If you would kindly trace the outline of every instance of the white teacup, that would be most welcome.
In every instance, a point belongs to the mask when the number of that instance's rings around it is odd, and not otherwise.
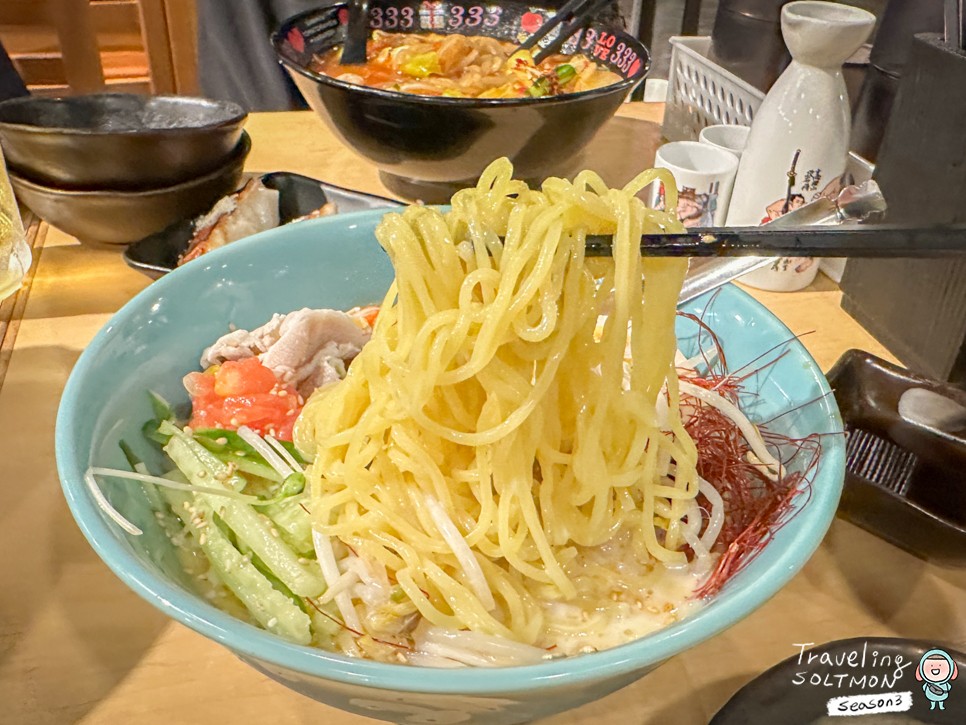
[[[668,169],[675,178],[678,194],[677,214],[686,227],[705,227],[720,226],[724,224],[733,188],[739,159],[732,153],[707,144],[689,141],[667,143],[657,150],[654,167]],[[651,207],[663,209],[665,195],[662,183],[652,185]]]
[[[740,159],[747,142],[750,130],[750,126],[728,125],[723,124],[709,126],[702,129],[699,135],[699,142],[734,153]]]

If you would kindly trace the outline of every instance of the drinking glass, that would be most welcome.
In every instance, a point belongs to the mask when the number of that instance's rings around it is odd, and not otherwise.
[[[0,301],[6,298],[18,290],[30,265],[30,250],[27,244],[24,230],[16,201],[9,181],[1,150],[0,153]]]

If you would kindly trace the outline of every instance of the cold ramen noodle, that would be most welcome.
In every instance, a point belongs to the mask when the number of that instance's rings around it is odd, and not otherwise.
[[[341,45],[314,60],[311,66],[313,70],[343,81],[376,88],[420,95],[480,98],[512,98],[552,96],[589,90],[619,82],[621,77],[582,55],[554,55],[535,66],[530,52],[516,52],[515,44],[489,37],[460,35],[391,33],[375,30],[368,44],[368,61],[363,65],[340,65]]]
[[[173,465],[163,476],[153,476],[125,443],[133,471],[92,468],[87,481],[98,496],[96,476],[141,481],[163,526],[212,602],[294,642],[378,660],[432,666],[526,664],[618,645],[685,617],[747,562],[789,514],[789,501],[805,488],[818,451],[800,443],[792,454],[808,461],[789,466],[788,442],[752,424],[736,405],[744,370],[730,373],[712,335],[704,332],[705,351],[688,361],[675,348],[676,303],[687,261],[642,258],[637,249],[641,233],[682,229],[674,217],[645,207],[634,193],[666,172],[647,171],[623,189],[609,189],[593,173],[546,181],[539,192],[514,179],[506,159],[492,163],[475,187],[455,194],[450,212],[419,206],[386,215],[376,231],[395,268],[396,278],[380,306],[342,311],[305,309],[273,317],[257,330],[231,330],[202,353],[199,370],[184,377],[192,407],[186,422],[158,398],[145,434],[163,447]],[[614,259],[584,258],[586,234],[614,235]],[[106,511],[131,533],[139,531],[101,498]]]

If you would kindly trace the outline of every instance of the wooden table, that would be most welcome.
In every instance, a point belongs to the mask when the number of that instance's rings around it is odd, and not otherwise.
[[[43,240],[27,303],[21,309],[6,375],[0,394],[0,582],[0,722],[166,725],[173,723],[318,723],[360,725],[367,721],[317,704],[263,677],[224,649],[171,621],[129,591],[98,559],[76,528],[61,494],[54,461],[53,432],[58,400],[72,365],[93,335],[121,305],[148,284],[148,280],[124,265],[117,250],[90,250],[53,228]],[[673,659],[641,681],[601,701],[551,719],[553,725],[603,723],[705,723],[737,688],[775,663],[798,652],[795,644],[871,635],[914,637],[966,646],[966,572],[938,568],[910,556],[843,521],[836,521],[818,552],[799,575],[765,606],[725,633]],[[246,127],[255,141],[248,168],[259,171],[290,170],[385,195],[374,169],[340,146],[313,115],[306,113],[253,114]],[[809,290],[790,295],[753,293],[797,333],[816,330],[802,341],[825,370],[849,347],[885,354],[883,349],[839,308],[840,292],[822,276]],[[623,110],[594,143],[592,158],[613,184],[649,164],[658,139],[661,107],[636,104]]]

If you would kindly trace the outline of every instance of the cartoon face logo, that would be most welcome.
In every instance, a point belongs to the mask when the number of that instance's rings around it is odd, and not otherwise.
[[[714,226],[714,218],[717,207],[718,189],[718,182],[713,182],[706,192],[699,192],[693,187],[684,187],[678,191],[677,217],[685,227],[707,227]],[[653,205],[655,209],[662,210],[666,209],[666,193],[663,183],[658,184],[657,198]]]
[[[917,680],[924,683],[922,687],[923,692],[930,704],[930,710],[938,709],[945,710],[944,705],[951,689],[951,681],[958,677],[958,668],[957,664],[948,653],[941,649],[933,649],[926,652],[920,660],[916,675]]]

